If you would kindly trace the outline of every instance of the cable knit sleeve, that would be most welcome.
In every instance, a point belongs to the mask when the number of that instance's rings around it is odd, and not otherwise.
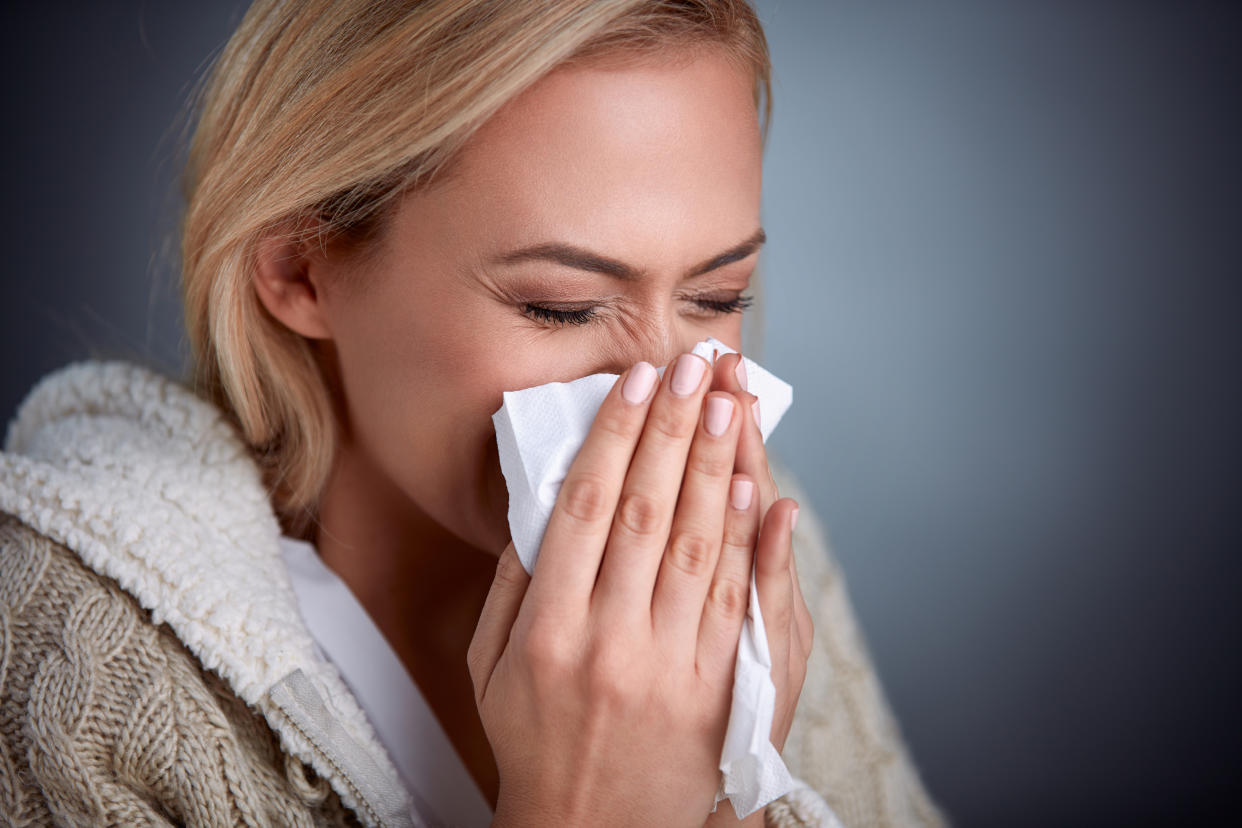
[[[316,779],[300,762],[286,758],[265,722],[230,691],[223,681],[205,671],[165,626],[152,624],[149,615],[112,582],[87,569],[74,554],[7,516],[0,514],[0,824],[16,827],[55,824],[86,826],[248,826],[273,825],[308,826],[356,824],[323,780]]]
[[[765,817],[769,826],[822,825],[813,791],[820,794],[846,828],[945,825],[945,820],[929,797],[908,754],[869,657],[849,601],[843,576],[825,541],[823,530],[789,473],[778,471],[776,477],[782,495],[794,497],[802,506],[794,543],[799,578],[815,627],[813,651],[794,723],[782,754],[792,773],[811,790],[798,790],[767,807]]]

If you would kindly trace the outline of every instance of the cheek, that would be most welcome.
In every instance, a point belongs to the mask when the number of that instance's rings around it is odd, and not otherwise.
[[[741,314],[733,314],[716,319],[699,335],[694,344],[709,336],[722,342],[737,351],[743,351],[742,332],[743,327]]]
[[[507,540],[507,493],[500,472],[491,417],[501,404],[503,392],[552,381],[573,379],[591,370],[553,336],[540,336],[483,306],[458,314],[418,314],[393,320],[390,306],[359,315],[359,323],[338,334],[338,352],[353,443],[416,509],[475,547],[497,552]]]
[[[390,471],[400,487],[420,508],[447,529],[476,547],[498,553],[508,540],[507,489],[500,469],[492,417],[502,404],[504,392],[558,380],[570,380],[588,372],[576,364],[573,351],[545,341],[540,348],[524,334],[500,338],[494,332],[457,343],[451,350],[452,359],[435,358],[424,380],[425,398],[419,405],[422,413],[406,422],[411,449],[403,466]]]

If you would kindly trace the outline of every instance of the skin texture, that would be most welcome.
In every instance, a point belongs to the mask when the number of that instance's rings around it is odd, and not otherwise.
[[[260,246],[256,289],[270,312],[293,330],[318,341],[326,371],[339,385],[342,443],[322,504],[315,542],[323,558],[349,585],[397,651],[492,804],[519,789],[500,810],[514,823],[580,785],[593,755],[630,756],[606,741],[564,743],[579,765],[548,770],[539,789],[518,781],[513,754],[494,749],[504,716],[480,717],[488,702],[479,689],[502,664],[507,677],[492,684],[492,710],[532,704],[532,719],[555,719],[532,692],[529,652],[503,649],[521,606],[534,618],[547,618],[500,553],[507,543],[506,498],[491,421],[505,391],[602,372],[623,373],[640,360],[664,366],[708,335],[740,348],[741,314],[721,310],[748,290],[760,241],[761,146],[750,77],[710,47],[680,57],[578,65],[556,70],[507,105],[477,132],[443,181],[403,197],[374,248],[363,258],[271,239]],[[721,520],[733,471],[756,484],[754,501],[744,513],[752,538],[762,516],[787,527],[793,501],[777,501],[751,410],[752,397],[737,384],[734,357],[707,372],[682,413],[696,435],[706,393],[730,402],[727,434],[700,438],[717,446],[725,474],[691,506],[678,507],[643,554],[654,582],[670,528],[692,520],[714,526],[710,560],[682,603],[680,653],[693,666],[698,626],[683,619],[708,617],[721,551]],[[783,745],[802,678],[811,631],[792,570],[787,530],[781,527],[760,559],[760,592],[777,666],[778,712],[772,739]],[[707,790],[723,734],[733,657],[715,649],[706,692],[666,705],[670,719],[696,722],[685,756],[675,757],[702,791]],[[599,592],[598,605],[612,607],[593,642],[627,638],[618,621],[640,606],[652,619],[654,583]],[[620,488],[628,473],[662,481],[675,502],[690,439],[677,461],[658,467],[621,456],[599,473]],[[583,700],[600,689],[593,685],[560,702],[561,721],[599,713]],[[529,253],[550,244],[570,245],[596,258],[574,265]],[[531,594],[561,595],[564,575],[537,573]],[[558,743],[545,732],[519,732],[508,729],[505,744]],[[606,561],[623,553],[607,554],[609,511],[594,550]],[[629,275],[596,272],[599,258],[624,264]],[[566,559],[578,539],[552,554],[546,541],[539,561]],[[531,306],[577,315],[572,322],[556,321]],[[733,574],[749,571],[748,549],[733,561]],[[597,788],[598,802],[626,791]],[[684,705],[711,698],[690,716]],[[630,451],[644,425],[637,416]],[[733,818],[726,805],[713,821]],[[476,638],[469,672],[466,653]]]

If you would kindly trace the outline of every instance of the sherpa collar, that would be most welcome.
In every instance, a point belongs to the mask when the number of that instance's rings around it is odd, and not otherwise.
[[[333,667],[315,655],[312,638],[303,623],[278,544],[280,530],[255,463],[221,412],[178,384],[131,364],[86,362],[72,365],[43,379],[28,396],[10,426],[0,464],[0,508],[74,551],[93,570],[116,581],[150,612],[154,623],[166,623],[205,667],[218,673],[244,701],[261,710],[288,750],[331,780],[344,802],[370,824],[409,824],[405,793],[394,768],[357,703]]]

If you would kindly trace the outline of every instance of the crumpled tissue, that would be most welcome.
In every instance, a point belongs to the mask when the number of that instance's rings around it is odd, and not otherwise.
[[[595,374],[567,383],[552,383],[503,394],[503,405],[493,416],[501,466],[509,494],[508,520],[516,552],[527,572],[531,573],[560,488],[600,406],[618,377],[612,374]],[[772,664],[752,571],[750,601],[737,652],[732,703],[720,765],[722,780],[716,802],[728,798],[741,819],[793,789],[795,783],[770,739],[776,692],[770,674]],[[760,399],[761,434],[765,442],[792,402],[792,387],[744,356],[748,390]],[[693,348],[695,353],[713,363],[717,353],[734,353],[733,349],[710,337]]]

